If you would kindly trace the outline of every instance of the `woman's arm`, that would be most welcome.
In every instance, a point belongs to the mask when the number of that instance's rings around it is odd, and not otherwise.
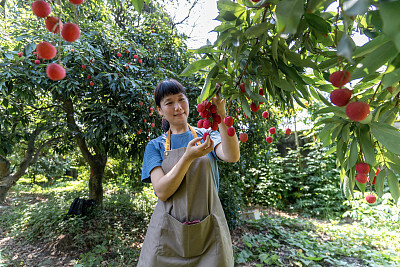
[[[235,162],[239,161],[240,157],[240,152],[238,139],[236,134],[233,136],[229,136],[227,133],[227,127],[224,122],[224,118],[226,117],[225,104],[225,99],[221,99],[218,94],[213,98],[213,102],[217,107],[217,113],[222,117],[222,121],[219,125],[219,130],[221,138],[221,143],[215,147],[215,151],[218,157],[222,160],[228,162]]]
[[[193,160],[197,158],[205,155],[211,152],[214,146],[212,141],[208,135],[206,140],[203,144],[196,146],[196,143],[202,138],[200,137],[196,138],[190,141],[188,145],[184,154],[173,168],[169,172],[165,174],[160,166],[154,168],[150,173],[152,185],[155,192],[157,196],[160,200],[165,201],[176,192]]]

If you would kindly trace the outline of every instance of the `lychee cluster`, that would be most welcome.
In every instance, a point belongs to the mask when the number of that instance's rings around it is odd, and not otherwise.
[[[357,101],[349,103],[352,96],[352,91],[346,88],[341,88],[350,81],[351,75],[349,71],[345,70],[341,70],[332,73],[329,77],[329,80],[333,86],[338,87],[338,89],[333,90],[330,94],[330,99],[333,104],[340,107],[346,106],[345,112],[349,119],[358,122],[366,119],[370,112],[369,108],[370,108],[368,103],[362,102]]]
[[[211,102],[204,101],[197,105],[197,110],[202,118],[197,123],[197,127],[199,128],[203,128],[207,129],[210,128],[215,131],[218,129],[218,125],[222,122],[222,120],[221,116],[217,114],[217,109],[216,105],[211,103]]]
[[[369,181],[368,175],[370,171],[370,167],[367,163],[363,162],[361,162],[356,164],[356,173],[357,171],[356,178],[357,182],[364,184],[368,181]],[[371,189],[371,193],[365,197],[367,202],[372,204],[372,203],[376,202],[376,196],[372,194],[372,186]],[[374,186],[377,175],[380,171],[380,169],[378,168],[374,177],[374,179],[372,183]]]
[[[48,30],[53,33],[61,33],[62,38],[66,41],[73,42],[77,40],[80,36],[81,32],[79,26],[73,23],[67,23],[63,25],[62,20],[56,17],[49,16],[51,12],[51,8],[50,4],[42,0],[35,0],[31,5],[32,10],[35,15],[41,18],[45,18],[45,25]],[[52,59],[56,56],[57,52],[56,48],[50,43],[46,42],[42,42],[37,45],[37,52],[39,57],[46,59]],[[65,77],[66,73],[64,68],[60,65],[56,63],[52,63],[47,66],[46,73],[49,78],[55,81],[61,80]],[[78,5],[82,4],[85,0],[68,0],[73,4]]]

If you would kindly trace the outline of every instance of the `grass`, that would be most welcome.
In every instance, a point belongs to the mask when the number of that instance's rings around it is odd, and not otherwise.
[[[32,245],[54,250],[71,256],[75,266],[134,266],[137,262],[140,249],[152,211],[156,202],[156,198],[151,188],[145,187],[135,191],[126,187],[111,185],[105,186],[104,209],[96,211],[88,217],[80,217],[64,218],[74,197],[86,196],[87,181],[81,180],[58,182],[48,187],[32,186],[20,184],[13,188],[9,198],[14,199],[9,207],[0,213],[0,227],[3,231],[2,235],[15,237]],[[300,217],[276,211],[265,213],[259,221],[243,221],[239,227],[232,232],[236,266],[400,266],[400,238],[398,234],[400,223],[398,219],[399,208],[385,202],[371,207],[361,202],[356,203],[347,215],[352,217],[351,223],[345,223],[341,220],[324,221]],[[10,248],[0,248],[0,265],[11,266],[16,264],[12,261]]]

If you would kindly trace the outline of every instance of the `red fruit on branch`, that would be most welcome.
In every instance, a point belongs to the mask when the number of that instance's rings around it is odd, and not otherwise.
[[[366,196],[366,201],[371,204],[376,202],[376,198],[377,200],[376,196],[375,196],[371,194]]]
[[[259,110],[259,106],[257,106],[253,101],[250,106],[250,107],[253,112],[257,112]]]
[[[82,69],[86,69],[86,65],[83,64],[82,67]]]
[[[129,53],[129,50],[127,49],[126,48],[125,53]]]
[[[206,120],[203,121],[203,126],[206,130],[207,129],[211,127],[211,122],[210,121],[206,119]]]
[[[291,129],[289,128],[288,127],[285,131],[286,136],[287,135],[290,135],[291,133]]]
[[[266,119],[267,118],[269,117],[269,113],[266,111],[265,111],[262,113],[262,117]]]
[[[275,134],[276,132],[276,128],[275,127],[271,127],[269,130],[269,131],[271,134]]]
[[[228,126],[227,131],[228,136],[232,136],[231,137],[235,135],[235,129],[233,127],[229,127]]]
[[[35,62],[34,60],[35,64],[40,64],[40,60],[35,60]]]
[[[248,134],[246,133],[240,133],[239,136],[240,141],[245,142],[248,140]]]
[[[370,170],[370,168],[368,164],[364,162],[361,162],[356,164],[356,169],[357,173],[366,174],[368,174]]]
[[[158,60],[161,61],[161,57],[158,57]]]
[[[41,42],[37,45],[36,49],[38,54],[41,58],[47,59],[51,59],[55,57],[57,52],[56,48],[51,44],[47,42]]]
[[[215,121],[213,121],[211,125],[211,129],[215,131],[218,130],[218,123]]]
[[[46,71],[47,76],[52,80],[57,81],[62,79],[66,76],[66,72],[64,68],[58,64],[56,63],[52,63],[47,66]]]
[[[233,118],[230,116],[228,116],[224,118],[224,122],[226,126],[231,127],[233,124]]]
[[[116,54],[119,56],[117,57],[122,57],[122,54],[120,53]]]
[[[22,57],[23,56],[23,52],[18,52],[18,57]]]
[[[139,56],[135,54],[133,57],[135,59],[139,58],[137,57]]]
[[[203,141],[206,141],[207,136],[211,136],[210,135],[209,132],[205,132],[203,135],[203,139],[202,137]],[[212,137],[210,137],[210,138],[211,138]]]
[[[138,134],[141,134],[142,130],[143,129],[139,129],[138,132]]]
[[[372,184],[374,185],[375,184],[377,175],[379,174],[381,170],[378,168],[374,177]]]
[[[211,102],[205,102],[206,108],[206,109],[210,109],[210,108],[212,104]]]
[[[202,110],[204,111],[200,112],[200,116],[205,119],[208,117],[208,110]]]
[[[140,64],[143,62],[141,61],[143,60],[139,59],[136,61]]]
[[[153,127],[155,127],[155,123],[151,123],[151,127],[155,128]]]
[[[240,89],[242,93],[246,93],[245,84],[246,83],[241,83],[240,85]]]
[[[267,144],[268,143],[272,143],[273,142],[273,138],[270,136],[266,137]]]
[[[216,113],[217,111],[217,106],[213,104],[212,104],[209,109],[210,112],[212,113]]]
[[[197,127],[199,128],[203,128],[203,126],[204,120],[200,119],[197,123]]]
[[[49,3],[46,2],[41,0],[37,0],[32,3],[31,6],[33,13],[37,16],[43,18],[47,17],[51,12],[51,8],[49,4]]]
[[[91,79],[91,75],[87,75],[87,79]]]
[[[222,119],[220,115],[214,114],[213,115],[213,120],[219,124],[222,122]]]
[[[83,3],[85,1],[83,0],[70,0],[68,1],[75,5],[79,5]]]
[[[94,86],[94,82],[92,80],[90,83],[90,86]]]
[[[79,26],[73,23],[66,23],[63,27],[61,33],[63,39],[69,42],[73,42],[77,40],[80,36],[81,32]]]
[[[45,21],[45,25],[48,30],[49,31],[53,33],[59,33],[60,31],[60,27],[62,31],[63,25],[63,24],[61,20],[59,18],[55,17],[47,17],[47,19]],[[71,52],[73,52],[72,50]]]
[[[364,102],[352,102],[347,105],[345,110],[346,114],[348,117],[350,119],[357,122],[364,120],[368,115],[370,111],[370,105]]]
[[[351,77],[350,72],[346,70],[342,71],[337,71],[331,74],[330,73],[329,80],[333,86],[340,88],[344,85],[350,81]]]
[[[263,88],[260,88],[259,91],[259,95],[264,96]]]
[[[331,102],[337,106],[341,107],[347,105],[352,95],[352,94],[351,90],[347,89],[334,89],[330,94],[330,98]]]
[[[356,176],[357,183],[358,182],[362,184],[365,184],[367,182],[368,178],[366,174],[358,173]]]

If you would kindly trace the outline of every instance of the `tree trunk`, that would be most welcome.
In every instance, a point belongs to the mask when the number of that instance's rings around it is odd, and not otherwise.
[[[103,206],[103,186],[102,184],[104,172],[107,160],[107,156],[101,155],[95,155],[95,160],[93,160],[90,164],[91,168],[91,172],[89,182],[89,198],[95,200],[98,205],[102,208]]]
[[[0,204],[3,203],[7,202],[6,201],[6,199],[9,189],[10,191],[11,185],[10,187],[6,186],[0,186]]]

